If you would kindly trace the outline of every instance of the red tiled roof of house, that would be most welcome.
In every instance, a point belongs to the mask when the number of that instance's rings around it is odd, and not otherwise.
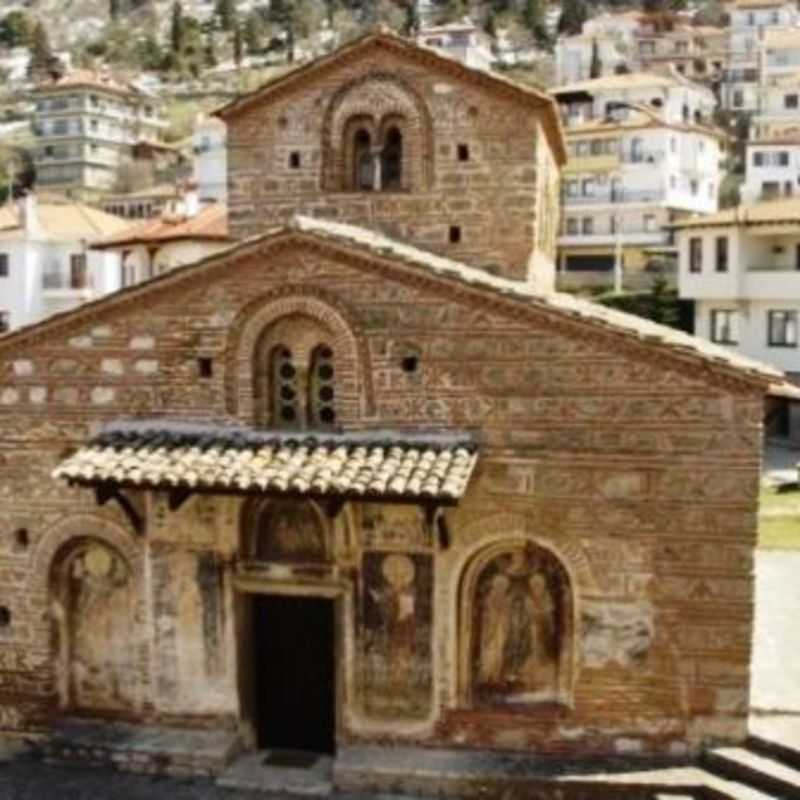
[[[215,203],[200,210],[196,215],[189,217],[182,215],[171,214],[131,225],[124,230],[95,244],[95,249],[108,249],[139,244],[153,244],[171,241],[192,239],[225,241],[229,240],[227,206]]]

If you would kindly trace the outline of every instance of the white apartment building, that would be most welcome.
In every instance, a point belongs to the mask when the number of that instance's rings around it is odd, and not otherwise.
[[[797,4],[791,0],[736,0],[730,8],[730,46],[724,82],[721,87],[721,103],[723,108],[741,111],[756,111],[759,107],[759,90],[762,83],[762,55],[766,38],[773,32],[796,27],[800,19]]]
[[[30,94],[36,108],[33,117],[33,131],[38,141],[34,157],[38,187],[94,193],[114,189],[120,166],[133,158],[134,147],[141,142],[156,142],[167,123],[161,117],[156,99],[129,85],[119,84],[108,75],[82,70],[75,70],[58,79],[37,85]]]
[[[748,204],[763,200],[800,195],[800,126],[794,131],[768,138],[748,142],[746,153],[746,178],[740,190],[742,203]]]
[[[759,113],[754,116],[751,122],[750,137],[752,141],[771,139],[795,132],[800,128],[800,67],[793,72],[779,77],[773,77],[770,83],[762,87],[760,94],[761,98]]]
[[[93,208],[72,202],[38,202],[33,194],[0,208],[0,330],[4,331],[36,322],[54,313],[67,310],[118,289],[121,285],[121,262],[119,254],[92,251],[91,242],[108,236],[126,227],[124,221]]]
[[[623,48],[618,37],[602,33],[595,35],[581,35],[559,38],[555,45],[554,53],[556,72],[556,85],[568,84],[590,79],[593,55],[596,46],[600,62],[600,77],[615,74],[627,61]]]
[[[468,66],[480,69],[490,69],[494,60],[489,39],[484,32],[469,19],[465,17],[464,21],[423,28],[417,35],[416,40],[418,44],[434,48],[460,60]]]
[[[679,252],[679,293],[682,298],[693,300],[695,308],[695,334],[732,349],[738,353],[773,365],[789,373],[800,373],[800,198],[795,197],[735,208],[705,217],[683,221],[677,228],[676,236]]]
[[[647,270],[654,260],[670,259],[674,254],[668,225],[683,214],[715,212],[718,207],[723,135],[706,122],[715,102],[710,91],[677,77],[638,74],[604,78],[563,87],[554,92],[564,111],[569,158],[562,177],[563,200],[562,226],[559,238],[559,284],[563,288],[611,284],[620,270],[629,289],[649,280]]]
[[[225,123],[219,118],[201,115],[197,118],[192,137],[193,163],[193,179],[201,204],[212,202],[225,204],[227,200],[227,131]]]

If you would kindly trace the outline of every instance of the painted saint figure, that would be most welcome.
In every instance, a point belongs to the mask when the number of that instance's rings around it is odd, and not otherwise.
[[[557,686],[558,647],[555,622],[556,606],[546,575],[540,571],[541,565],[530,559],[525,549],[496,559],[487,566],[478,582],[476,609],[473,624],[477,626],[475,662],[475,687],[479,695],[490,696],[503,702],[524,702],[553,693]]]

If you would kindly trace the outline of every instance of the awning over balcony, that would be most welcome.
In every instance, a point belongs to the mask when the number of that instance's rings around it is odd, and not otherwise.
[[[298,495],[370,500],[401,500],[453,505],[463,496],[477,460],[477,444],[469,434],[456,432],[370,431],[343,433],[259,430],[221,425],[193,425],[162,420],[113,423],[54,469],[53,477],[83,486],[178,490],[188,493],[203,492]]]

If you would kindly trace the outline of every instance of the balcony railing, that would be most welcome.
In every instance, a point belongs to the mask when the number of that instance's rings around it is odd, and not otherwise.
[[[621,161],[625,163],[637,164],[658,163],[662,161],[665,155],[664,151],[645,151],[641,152],[627,151],[629,152],[622,151],[620,154]]]
[[[800,275],[800,264],[788,263],[790,264],[766,264],[750,265],[746,268],[748,272],[793,272]]]
[[[66,272],[44,272],[42,276],[42,285],[44,290],[77,290],[75,291],[87,290],[91,288],[86,274],[70,274]]]
[[[563,206],[579,206],[609,204],[640,203],[656,203],[665,200],[665,192],[661,190],[621,190],[604,193],[598,193],[593,195],[563,196]]]

